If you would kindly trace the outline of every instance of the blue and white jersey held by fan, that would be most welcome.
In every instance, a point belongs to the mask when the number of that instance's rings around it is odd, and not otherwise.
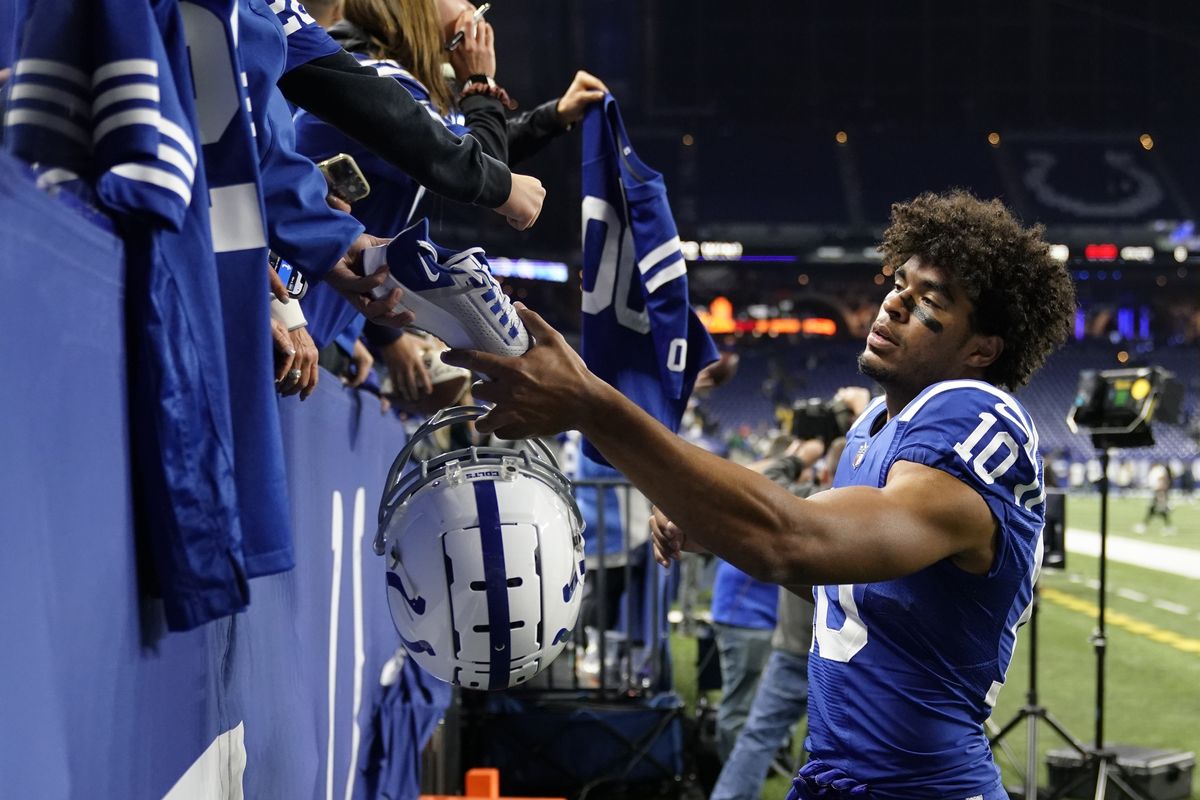
[[[870,797],[898,800],[1005,796],[982,724],[991,711],[1011,660],[1017,628],[1027,619],[1041,562],[1045,496],[1037,432],[1028,413],[1013,397],[989,384],[971,379],[933,383],[889,421],[882,397],[873,403],[850,431],[833,485],[882,487],[894,462],[909,461],[948,473],[979,493],[998,524],[994,565],[986,575],[967,574],[948,558],[904,578],[868,584],[814,587],[817,603],[810,671],[808,752],[816,759],[870,787]]]
[[[632,148],[615,99],[611,95],[589,107],[583,119],[582,218],[583,261],[582,356],[590,369],[674,431],[678,425],[699,370],[717,359],[716,347],[689,304],[685,262],[662,176],[641,162]],[[607,463],[586,440],[584,449],[590,458]]]

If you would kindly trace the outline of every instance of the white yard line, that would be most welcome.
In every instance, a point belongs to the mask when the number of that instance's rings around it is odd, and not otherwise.
[[[1151,604],[1155,607],[1173,613],[1187,616],[1190,612],[1190,608],[1173,602],[1162,600],[1154,600]]]
[[[1140,592],[1125,588],[1119,588],[1115,591],[1117,595],[1125,599],[1135,602],[1144,603],[1148,601],[1148,596]],[[1158,601],[1155,601],[1156,606]]]
[[[1108,535],[1107,554],[1110,560],[1200,580],[1200,551],[1191,549],[1160,544],[1126,537]],[[1100,552],[1100,538],[1097,532],[1068,527],[1066,541],[1067,551],[1098,557]]]

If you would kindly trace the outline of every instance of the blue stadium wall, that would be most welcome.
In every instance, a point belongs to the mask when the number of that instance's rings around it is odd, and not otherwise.
[[[381,479],[405,436],[398,423],[382,416],[372,398],[357,398],[327,376],[307,403],[283,402],[297,566],[292,572],[252,581],[250,610],[183,634],[165,632],[159,607],[139,595],[131,517],[120,245],[32,186],[0,156],[0,465],[0,796],[19,798],[235,798],[343,798],[367,796],[380,749],[381,679],[397,641],[387,613],[383,562],[370,551]]]

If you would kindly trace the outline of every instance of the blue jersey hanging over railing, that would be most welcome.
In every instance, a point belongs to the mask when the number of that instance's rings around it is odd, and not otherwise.
[[[611,95],[588,109],[583,119],[582,206],[583,291],[582,296],[582,356],[590,369],[674,431],[678,426],[699,370],[717,359],[716,347],[690,305],[685,262],[662,175],[645,165],[632,149],[616,100]],[[589,457],[607,463],[586,440],[583,447]]]

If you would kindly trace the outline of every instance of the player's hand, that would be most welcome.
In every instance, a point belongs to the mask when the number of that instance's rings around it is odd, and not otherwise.
[[[576,427],[587,412],[587,402],[603,383],[588,370],[582,359],[566,342],[563,337],[534,312],[517,302],[515,306],[535,344],[521,357],[505,357],[474,350],[451,350],[441,355],[445,363],[466,368],[488,376],[490,380],[476,383],[473,388],[475,398],[496,406],[475,422],[479,433],[494,433],[503,439],[522,439],[534,436],[548,436]]]
[[[414,402],[424,395],[430,394],[433,388],[430,376],[424,362],[424,344],[419,336],[406,333],[382,349],[381,354],[391,377],[394,391],[404,402]]]
[[[356,388],[362,385],[368,377],[374,363],[374,358],[362,340],[356,339],[351,359],[352,371],[343,377],[343,383],[350,388]]]
[[[351,206],[347,201],[332,193],[326,196],[327,204],[332,208],[347,213],[351,213]]]
[[[295,356],[288,371],[278,385],[279,392],[283,397],[299,394],[302,401],[307,399],[315,389],[319,381],[318,352],[315,344],[305,328],[301,327],[288,332],[295,351]]]
[[[498,213],[505,216],[510,226],[521,231],[528,229],[534,225],[541,211],[547,192],[538,178],[513,172],[510,195],[504,204],[494,210]]]
[[[690,552],[702,554],[708,552],[705,548],[689,540],[682,530],[672,522],[656,507],[652,507],[649,524],[655,559],[662,567],[669,567],[672,560],[679,561],[682,552]]]
[[[575,75],[571,83],[556,105],[556,111],[561,123],[565,126],[574,124],[581,120],[588,104],[600,101],[609,90],[602,81],[586,71],[580,70]]]
[[[474,9],[467,9],[462,12],[454,22],[454,33],[461,31],[465,34],[459,46],[449,52],[449,60],[460,83],[465,81],[469,76],[482,74],[495,78],[497,65],[494,43],[494,33],[491,25],[485,20],[474,21]]]
[[[364,275],[363,254],[367,247],[386,244],[387,240],[362,233],[327,275],[325,281],[336,290],[358,311],[372,322],[395,327],[403,327],[411,324],[414,318],[413,313],[392,311],[403,295],[403,290],[397,287],[382,299],[375,299],[371,293],[374,288],[384,285],[388,273],[387,266],[383,265],[371,275]]]

